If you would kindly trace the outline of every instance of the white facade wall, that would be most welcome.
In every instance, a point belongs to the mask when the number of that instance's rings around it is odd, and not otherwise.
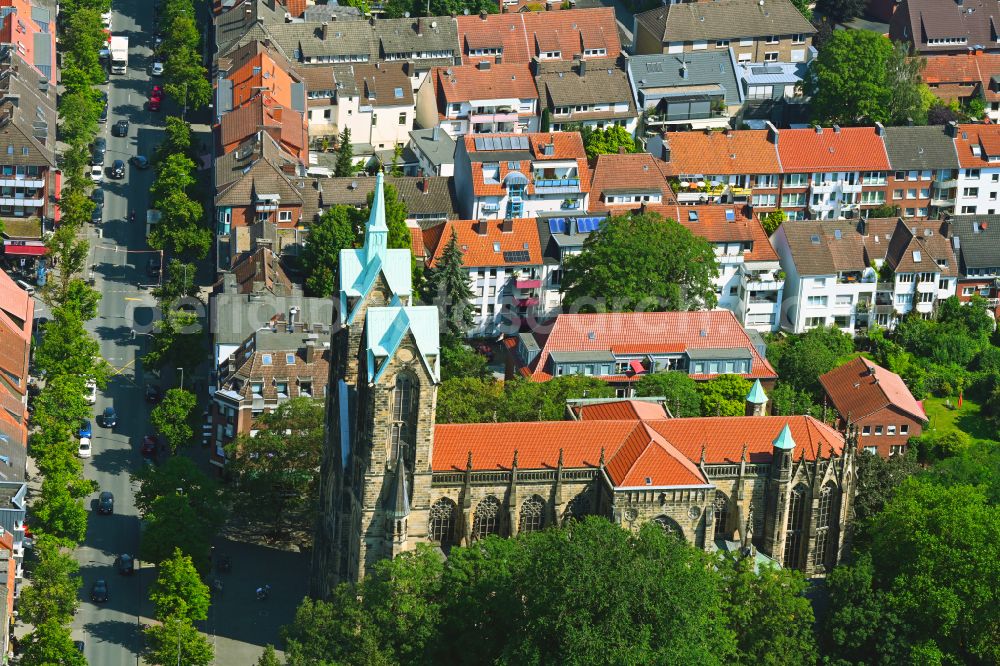
[[[338,100],[336,119],[337,131],[342,131],[344,127],[349,127],[351,132],[351,142],[357,144],[370,144],[377,150],[391,149],[398,144],[406,145],[409,141],[409,132],[413,129],[415,117],[414,105],[397,105],[361,106],[359,102],[360,98],[353,96],[340,96]]]
[[[958,170],[957,187],[955,201],[955,214],[1000,214],[1000,163],[995,167],[976,169],[963,168]]]

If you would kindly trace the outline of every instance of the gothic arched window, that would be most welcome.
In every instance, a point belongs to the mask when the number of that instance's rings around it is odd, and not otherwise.
[[[732,535],[732,530],[727,529],[727,525],[729,513],[729,501],[726,495],[721,491],[716,491],[715,497],[713,505],[714,509],[714,531],[715,537],[722,538],[726,538]]]
[[[395,464],[402,446],[403,455],[409,470],[413,471],[414,449],[419,391],[419,381],[411,375],[406,373],[400,373],[396,377],[392,398],[390,442],[390,464]]]
[[[684,538],[683,532],[678,523],[668,516],[662,515],[655,517],[653,521],[656,524],[668,534],[675,536],[680,539]]]
[[[575,496],[568,504],[564,514],[564,522],[571,520],[582,520],[585,516],[590,514],[591,503],[588,495],[584,492]]]
[[[832,483],[828,483],[821,489],[817,517],[817,525],[816,542],[814,554],[814,565],[818,567],[825,567],[831,530],[831,525],[835,500],[835,488]]]
[[[482,539],[491,534],[500,535],[500,521],[502,516],[501,505],[500,501],[494,496],[490,495],[479,502],[474,515],[472,534],[474,539]]]
[[[800,568],[800,559],[802,543],[802,534],[805,521],[805,513],[808,509],[808,489],[802,484],[793,489],[789,498],[786,528],[785,545],[783,559],[784,568],[795,569]]]
[[[541,529],[544,522],[544,510],[545,504],[542,498],[536,494],[524,501],[521,507],[519,521],[519,533],[536,531]]]
[[[429,535],[432,540],[438,542],[444,547],[450,545],[454,542],[454,538],[457,508],[455,503],[448,498],[442,497],[435,502],[430,509],[429,524]]]

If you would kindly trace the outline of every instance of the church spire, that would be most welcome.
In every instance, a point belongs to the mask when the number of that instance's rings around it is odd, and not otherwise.
[[[408,517],[410,512],[409,495],[409,490],[407,480],[407,472],[404,460],[403,451],[403,447],[400,445],[396,463],[395,475],[386,506],[387,513],[392,519],[397,520]]]
[[[364,245],[366,264],[370,264],[377,259],[385,263],[388,240],[388,230],[385,217],[384,186],[383,182],[384,178],[383,173],[379,172],[376,176],[376,182],[368,220],[366,224]]]

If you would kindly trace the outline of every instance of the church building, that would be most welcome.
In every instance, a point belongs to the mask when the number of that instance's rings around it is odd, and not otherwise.
[[[582,400],[568,408],[565,421],[435,425],[436,391],[440,381],[439,314],[437,307],[413,305],[410,251],[388,249],[382,177],[379,173],[363,248],[341,251],[332,339],[325,447],[321,473],[321,505],[315,541],[311,594],[324,598],[338,582],[359,580],[378,561],[412,549],[420,542],[436,543],[444,551],[492,535],[513,536],[590,515],[601,515],[626,529],[637,530],[649,521],[707,551],[721,548],[759,554],[809,575],[822,575],[842,557],[855,489],[856,435],[850,427],[846,435],[810,416],[767,416],[767,396],[758,380],[748,396],[746,417],[672,418],[662,406],[648,400]]]

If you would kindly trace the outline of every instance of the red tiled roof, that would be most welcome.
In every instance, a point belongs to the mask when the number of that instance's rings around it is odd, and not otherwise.
[[[652,420],[666,418],[666,413],[663,406],[657,403],[634,400],[615,400],[602,403],[582,405],[574,408],[578,421],[593,421],[633,419],[647,419]]]
[[[521,265],[542,265],[541,249],[538,234],[537,220],[530,218],[512,219],[512,232],[502,232],[503,220],[485,220],[487,234],[483,235],[476,232],[477,221],[463,220],[448,221],[432,227],[431,235],[438,239],[435,245],[431,245],[432,238],[425,237],[425,245],[429,248],[433,247],[432,254],[427,262],[428,266],[433,267],[447,246],[454,230],[463,253],[463,265],[470,267]],[[512,261],[503,257],[505,253],[527,251],[528,257],[526,261]]]
[[[743,207],[729,204],[711,204],[695,206],[647,206],[645,210],[658,213],[663,216],[677,221],[695,234],[713,243],[725,243],[739,241],[752,243],[752,250],[744,253],[744,261],[778,261],[778,257],[759,219],[745,216]],[[732,212],[732,220],[727,218],[727,212]],[[691,213],[697,214],[697,220],[692,219]]]
[[[843,417],[853,420],[864,418],[891,405],[921,421],[927,422],[927,415],[920,403],[913,397],[900,376],[862,357],[858,357],[819,377],[819,379],[834,406]]]
[[[891,169],[883,139],[874,127],[859,127],[841,128],[837,131],[828,127],[818,131],[814,128],[802,129],[784,129],[779,132],[778,152],[784,172],[808,172],[828,170],[874,170],[885,171]]]
[[[29,342],[31,337],[34,302],[32,298],[22,289],[13,280],[5,271],[0,270],[0,312],[9,316],[20,338],[25,342]]]
[[[439,110],[443,110],[445,104],[482,100],[489,100],[506,98],[529,99],[538,99],[538,94],[530,67],[523,63],[506,63],[493,65],[484,70],[475,65],[466,65],[447,68],[436,68],[434,72],[441,97],[439,101]]]
[[[995,89],[991,82],[992,77],[1000,75],[1000,54],[990,53],[968,53],[966,54],[932,55],[925,58],[926,64],[921,73],[922,80],[929,85],[936,96],[947,99],[959,97],[969,97],[975,90],[978,84],[987,101],[1000,101],[1000,92]]]
[[[669,205],[677,204],[674,194],[666,180],[669,169],[667,164],[647,153],[629,153],[625,154],[599,154],[595,163],[591,185],[591,211],[608,210],[616,214],[641,207],[641,203],[621,204],[615,203],[609,204],[605,200],[608,195],[635,193],[658,190],[662,196],[662,204]]]
[[[479,156],[479,161],[471,162],[471,168],[474,193],[478,196],[502,196],[506,191],[502,184],[505,177],[512,171],[519,171],[528,179],[527,194],[534,194],[534,180],[531,162],[576,160],[580,182],[580,190],[585,193],[590,191],[591,176],[582,139],[578,132],[547,132],[546,133],[500,134],[469,134],[464,137],[464,144],[468,154]],[[487,137],[495,138],[512,137],[527,137],[531,160],[512,160],[507,157],[498,160],[500,168],[499,183],[488,183],[484,181],[483,164],[492,151],[477,151],[475,147],[475,139]],[[553,155],[543,154],[543,146],[553,144]],[[510,155],[510,151],[499,151],[504,155]]]
[[[989,160],[989,155],[1000,155],[1000,152],[988,152],[992,150],[997,150],[998,138],[1000,134],[1000,125],[964,124],[958,126],[955,141],[956,151],[958,155],[960,166],[964,168],[986,167],[992,164]],[[973,154],[974,148],[979,150],[980,155]]]
[[[759,354],[749,336],[731,311],[719,309],[710,311],[579,314],[562,314],[557,316],[546,339],[538,342],[541,350],[531,368],[533,381],[545,381],[551,378],[545,369],[550,353],[561,351],[607,351],[625,344],[636,349],[662,346],[664,344],[683,344],[685,349],[746,349],[751,357],[751,371],[743,376],[751,379],[777,377],[776,373],[765,358]]]
[[[470,56],[470,50],[489,48],[502,48],[503,63],[529,63],[539,55],[539,44],[549,51],[559,50],[562,60],[572,60],[574,55],[582,55],[584,48],[606,48],[607,52],[599,57],[617,58],[622,52],[613,8],[600,7],[552,12],[540,12],[489,14],[484,17],[475,15],[457,17],[459,39],[464,65],[484,60],[491,60],[493,56]]]
[[[266,53],[258,53],[242,66],[228,77],[233,84],[233,108],[238,107],[250,100],[262,90],[267,90],[277,104],[286,108],[292,108],[291,88],[294,80],[285,70]]]
[[[773,452],[773,442],[787,424],[797,445],[792,457],[815,460],[821,449],[824,459],[832,452],[843,454],[844,438],[832,428],[808,416],[768,417],[715,417],[642,420],[638,419],[511,423],[435,425],[432,470],[437,471],[465,471],[471,453],[472,470],[510,470],[516,451],[519,469],[556,469],[561,456],[564,468],[598,468],[603,453],[607,473],[617,487],[699,486],[708,484],[696,463],[704,451],[706,463],[739,462],[745,445],[750,462],[770,462]]]
[[[714,175],[741,174],[765,174],[780,173],[782,169],[776,145],[768,138],[768,130],[732,130],[721,132],[709,131],[671,132],[664,133],[664,141],[669,145],[671,152],[668,168],[669,175],[693,174]]]

